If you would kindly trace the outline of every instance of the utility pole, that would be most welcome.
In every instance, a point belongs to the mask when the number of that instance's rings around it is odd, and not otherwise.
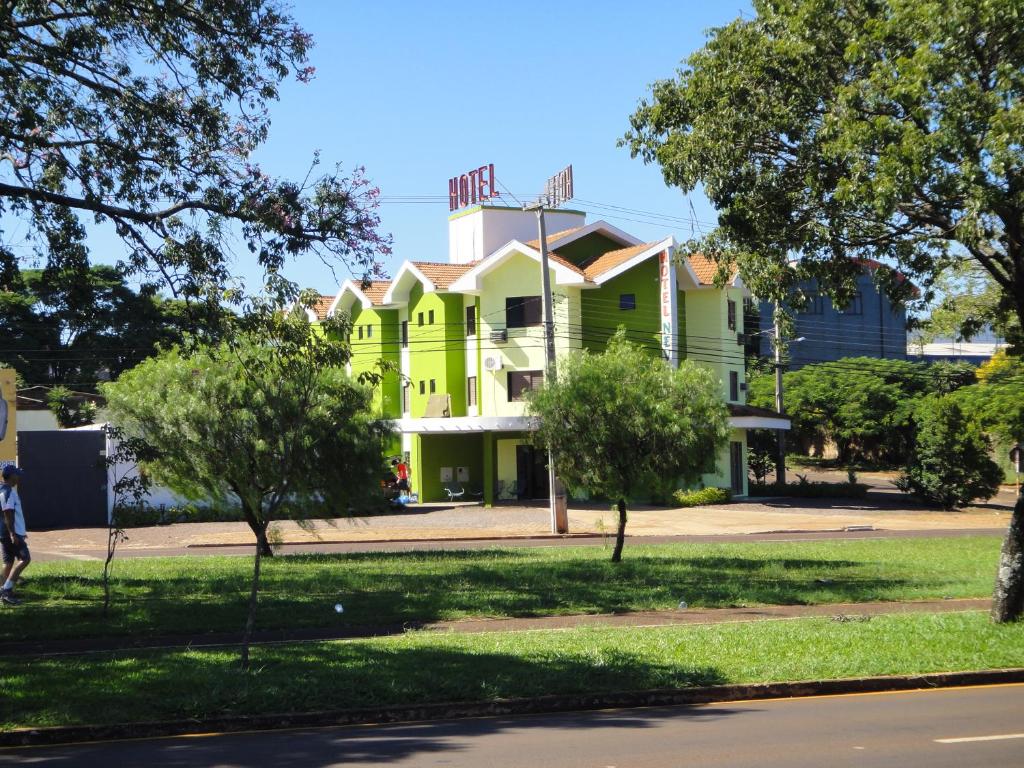
[[[572,178],[572,169],[571,165],[547,181],[546,191],[533,206],[526,207],[536,211],[538,222],[539,241],[541,260],[543,313],[545,338],[545,379],[553,383],[556,378],[556,365],[553,308],[553,300],[550,281],[549,262],[544,214],[545,204],[554,207],[573,197]],[[548,463],[549,501],[551,516],[552,533],[563,534],[568,533],[567,504],[565,490],[555,472],[554,453],[549,449]]]
[[[778,307],[776,303],[774,319],[775,373],[775,407],[779,415],[783,413],[782,341]],[[786,482],[785,467],[785,429],[776,429],[778,453],[776,459],[776,483],[781,486]]]

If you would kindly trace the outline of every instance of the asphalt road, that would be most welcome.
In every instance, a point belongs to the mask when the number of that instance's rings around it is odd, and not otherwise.
[[[276,768],[346,766],[414,766],[540,768],[648,768],[684,765],[775,768],[840,768],[844,766],[957,768],[1024,766],[1024,684],[881,694],[867,694],[710,705],[463,720],[368,727],[350,727],[186,737],[0,751],[0,765],[61,766],[272,766]]]
[[[609,539],[600,536],[544,537],[497,537],[481,539],[426,539],[415,541],[360,541],[321,543],[311,542],[276,546],[274,550],[282,554],[378,552],[390,551],[486,549],[498,547],[610,546]],[[871,538],[939,538],[1005,534],[1005,527],[960,529],[838,531],[819,531],[740,534],[627,536],[627,545],[656,544],[687,542],[694,543],[733,543],[808,541],[831,539],[853,540]],[[253,545],[159,547],[118,550],[117,559],[154,557],[230,555],[252,557]],[[104,560],[106,553],[103,549],[81,549],[71,553],[32,548],[32,558],[38,562],[61,560]]]

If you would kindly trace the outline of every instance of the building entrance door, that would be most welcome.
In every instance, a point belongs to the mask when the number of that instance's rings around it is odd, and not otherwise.
[[[545,498],[549,497],[549,489],[547,463],[547,452],[528,445],[518,445],[516,449],[517,475],[517,498],[522,500]]]
[[[731,490],[734,495],[739,495],[743,494],[744,480],[743,455],[743,443],[733,440],[730,444],[730,468]]]

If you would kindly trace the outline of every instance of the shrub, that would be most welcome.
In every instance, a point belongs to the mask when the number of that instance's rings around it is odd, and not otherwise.
[[[916,431],[913,452],[904,474],[897,479],[896,485],[901,491],[908,492],[925,502],[948,509],[965,506],[976,498],[989,499],[998,491],[1003,474],[998,465],[989,456],[990,448],[989,441],[976,423],[967,418],[960,406],[951,398],[931,397],[922,402],[915,413]]]
[[[689,507],[728,503],[731,499],[732,495],[730,490],[716,487],[709,487],[691,491],[683,490],[674,491],[673,498],[677,506],[684,507]]]

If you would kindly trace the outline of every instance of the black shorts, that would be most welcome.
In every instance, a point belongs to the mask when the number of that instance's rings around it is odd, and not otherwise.
[[[2,561],[5,566],[12,564],[16,560],[27,562],[31,560],[26,538],[15,536],[13,542],[8,539],[6,535],[0,541],[2,544]]]
[[[397,485],[398,490],[403,491],[409,491],[410,486],[407,478],[403,478],[398,480]]]

